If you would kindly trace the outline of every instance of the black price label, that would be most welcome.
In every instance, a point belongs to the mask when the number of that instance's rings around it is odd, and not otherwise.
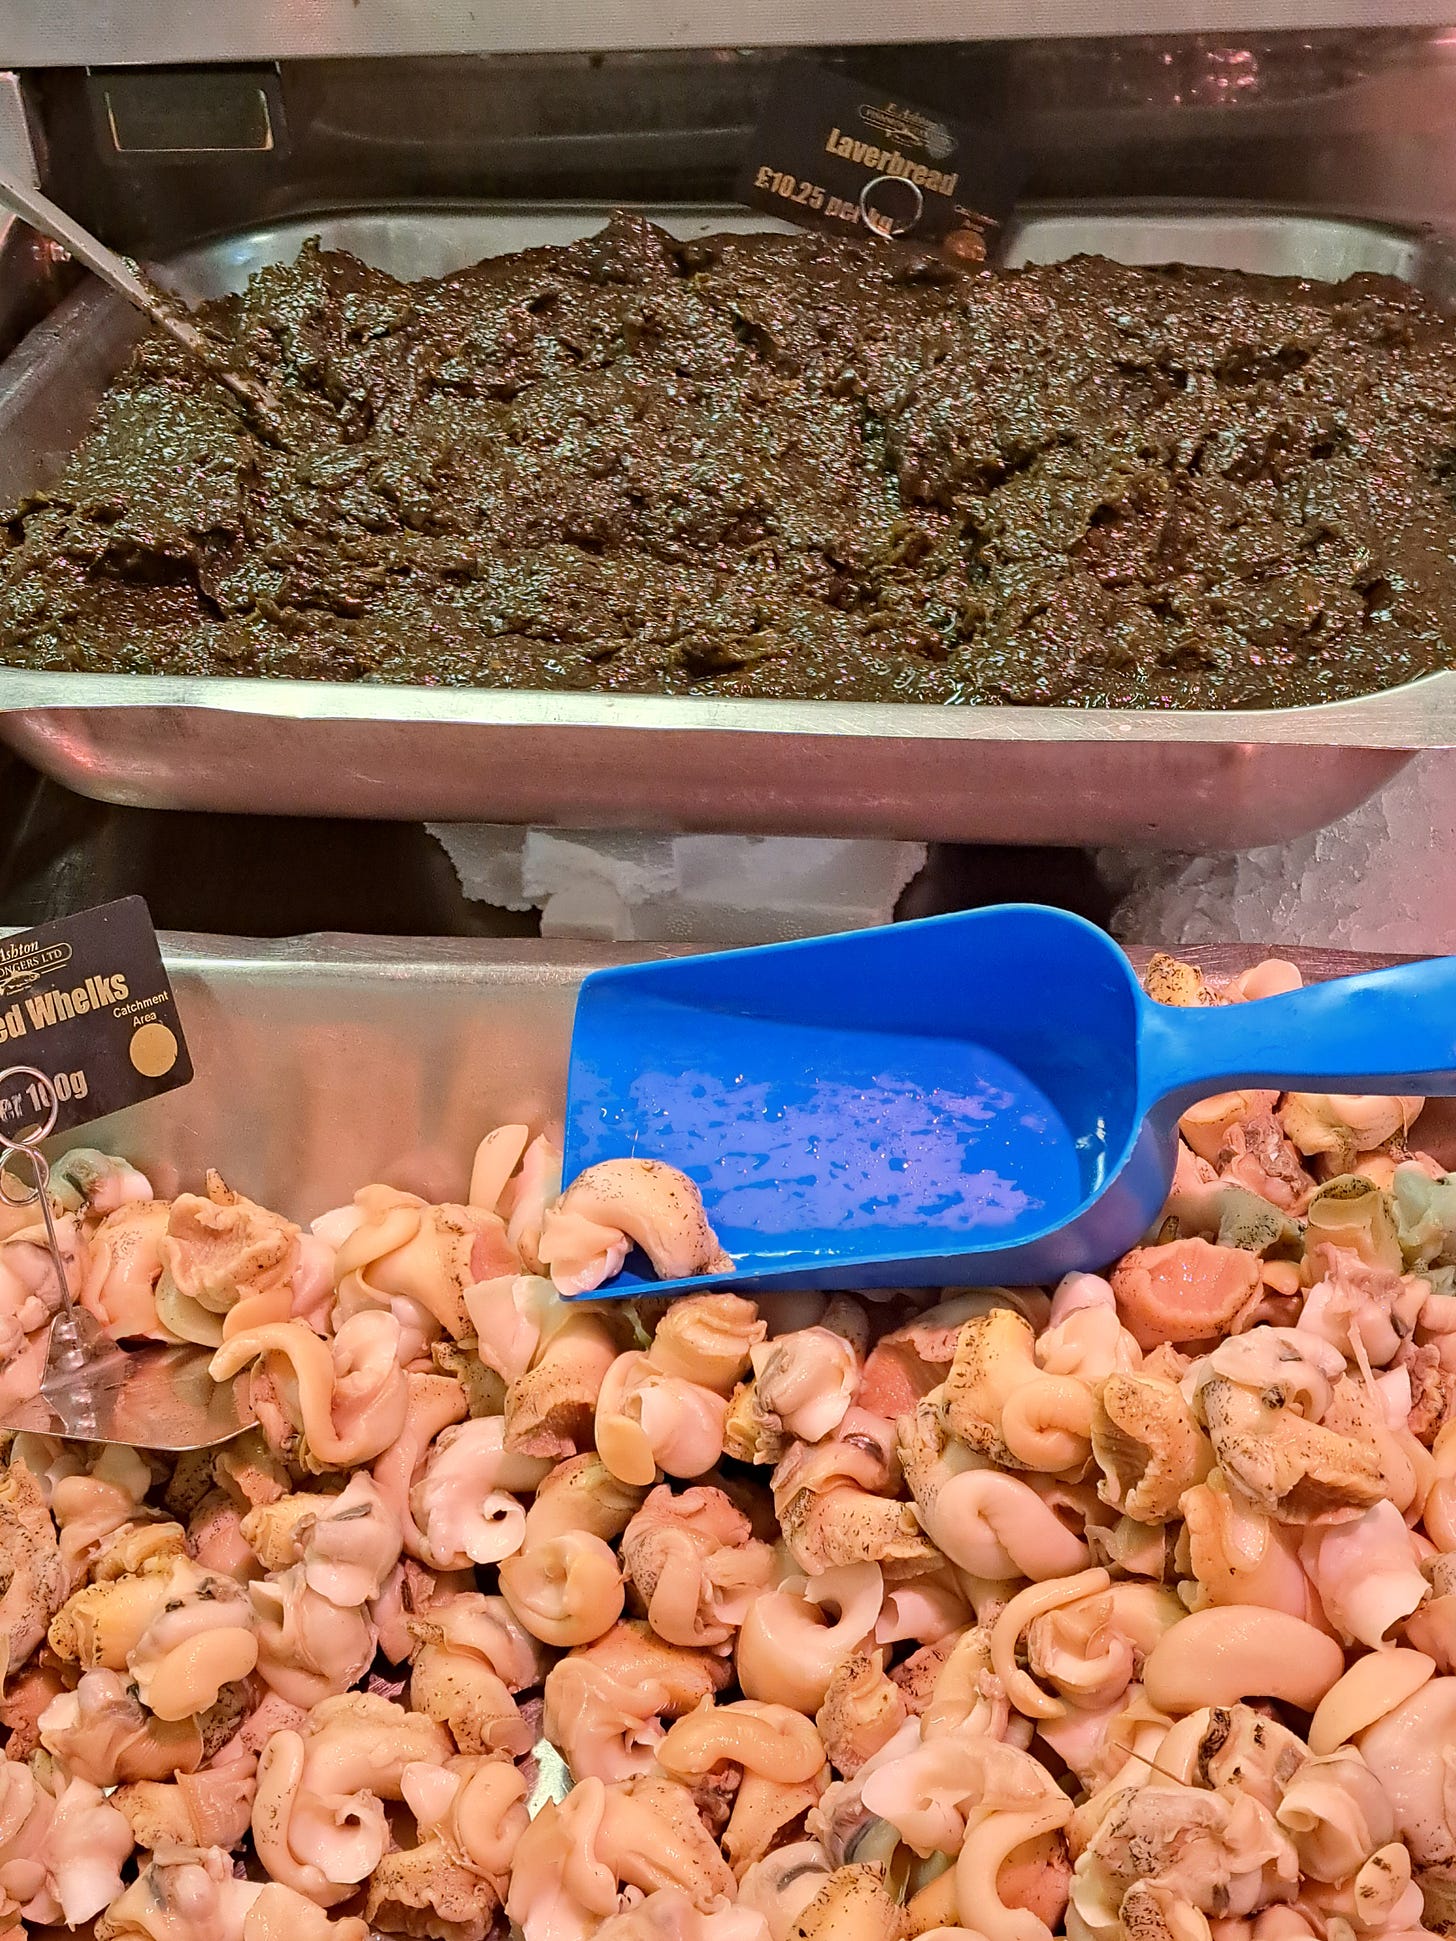
[[[751,205],[804,224],[936,250],[966,267],[992,258],[1013,205],[1023,171],[998,131],[971,127],[810,63],[790,60],[779,68],[739,180],[739,196]]]
[[[0,940],[0,1068],[24,1067],[0,1085],[0,1139],[12,1141],[32,1135],[50,1115],[51,1097],[32,1073],[39,1071],[50,1084],[56,1104],[55,1132],[65,1132],[188,1083],[194,1074],[146,902],[130,897]]]

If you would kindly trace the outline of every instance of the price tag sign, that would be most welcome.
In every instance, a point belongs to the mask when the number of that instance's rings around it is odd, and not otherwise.
[[[967,267],[993,258],[1019,186],[1023,167],[998,130],[974,127],[809,62],[789,61],[779,67],[739,179],[738,194],[746,203],[805,225],[870,236],[936,251]]]
[[[54,1132],[65,1132],[189,1083],[194,1073],[146,901],[132,896],[0,940],[0,1064],[13,1067],[0,1081],[0,1143],[13,1144],[32,1138],[55,1106]]]

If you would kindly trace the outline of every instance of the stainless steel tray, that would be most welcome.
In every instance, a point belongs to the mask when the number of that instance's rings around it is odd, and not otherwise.
[[[42,674],[0,669],[0,738],[50,776],[87,796],[132,806],[292,814],[1084,845],[1104,843],[1204,850],[1250,846],[1310,832],[1357,806],[1421,749],[1456,743],[1456,673],[1440,673],[1385,694],[1316,707],[1221,714],[922,706],[468,691],[256,680]],[[1091,249],[1131,262],[1181,260],[1328,277],[1368,268],[1406,277],[1444,300],[1456,296],[1452,247],[1441,237],[1270,211],[1086,207],[1029,214],[1013,241],[1012,261],[1048,260]],[[599,206],[353,212],[271,225],[200,247],[175,260],[172,280],[195,296],[237,288],[263,263],[290,259],[311,233],[405,277],[442,272],[495,252],[587,234],[603,219]],[[80,439],[100,394],[138,331],[119,301],[90,286],[74,294],[0,370],[0,501],[45,483]],[[737,210],[651,210],[678,233],[766,224]]]
[[[657,948],[544,945],[534,941],[380,940],[327,935],[266,942],[173,934],[162,939],[197,1076],[189,1087],[89,1126],[62,1143],[94,1145],[124,1153],[147,1168],[162,1193],[199,1184],[212,1165],[239,1189],[303,1221],[349,1199],[358,1186],[376,1179],[437,1198],[463,1194],[475,1142],[495,1123],[560,1124],[575,989],[586,972],[601,965],[681,954]],[[1398,959],[1341,952],[1280,949],[1314,980],[1369,969]],[[1229,945],[1179,952],[1203,967],[1214,985],[1270,952],[1257,945]],[[1448,1164],[1456,1163],[1456,1100],[1432,1102],[1421,1122],[1422,1141]],[[1133,947],[1128,954],[1141,967],[1151,952]]]

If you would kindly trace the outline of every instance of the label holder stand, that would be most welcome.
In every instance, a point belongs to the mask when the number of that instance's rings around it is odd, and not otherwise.
[[[0,1072],[0,1094],[8,1080],[22,1079],[43,1090],[49,1105],[36,1125],[20,1135],[0,1131],[0,1201],[14,1208],[38,1204],[59,1295],[49,1331],[45,1368],[39,1393],[0,1414],[0,1427],[75,1440],[175,1452],[214,1446],[240,1433],[252,1420],[251,1412],[238,1401],[234,1384],[215,1385],[206,1371],[213,1351],[194,1344],[145,1343],[129,1350],[122,1348],[72,1293],[70,1264],[60,1241],[49,1194],[50,1166],[40,1147],[54,1129],[60,1104],[51,1077],[34,1067],[16,1064]],[[28,1160],[32,1179],[29,1186],[12,1171],[13,1161]]]

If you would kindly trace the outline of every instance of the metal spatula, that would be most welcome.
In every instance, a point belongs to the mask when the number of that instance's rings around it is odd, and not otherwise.
[[[215,1385],[207,1371],[214,1350],[191,1344],[145,1344],[123,1350],[72,1297],[67,1263],[57,1235],[48,1192],[49,1166],[39,1147],[54,1127],[59,1106],[48,1076],[34,1068],[14,1067],[0,1075],[0,1082],[19,1076],[39,1086],[50,1099],[49,1115],[24,1136],[0,1135],[0,1169],[17,1161],[29,1164],[31,1184],[18,1180],[12,1170],[0,1170],[0,1196],[10,1205],[38,1204],[62,1303],[51,1324],[44,1375],[39,1393],[0,1414],[0,1428],[170,1453],[217,1446],[249,1427],[253,1417],[239,1406],[235,1384]]]
[[[831,937],[597,972],[582,984],[573,1032],[565,1140],[565,1179],[597,1161],[632,1156],[670,1161],[695,1180],[732,1273],[665,1283],[628,1270],[589,1298],[734,1286],[749,1290],[1053,1283],[1067,1271],[1102,1268],[1140,1240],[1158,1214],[1172,1177],[1177,1119],[1198,1098],[1241,1086],[1363,1093],[1456,1094],[1456,957],[1405,965],[1236,1006],[1177,1010],[1149,1001],[1113,940],[1080,919],[1052,909],[1011,905]]]
[[[261,431],[275,444],[282,444],[281,408],[275,395],[257,379],[234,368],[220,350],[194,323],[179,300],[158,289],[129,262],[106,246],[39,191],[0,168],[0,205],[60,246],[165,331],[245,407]]]

